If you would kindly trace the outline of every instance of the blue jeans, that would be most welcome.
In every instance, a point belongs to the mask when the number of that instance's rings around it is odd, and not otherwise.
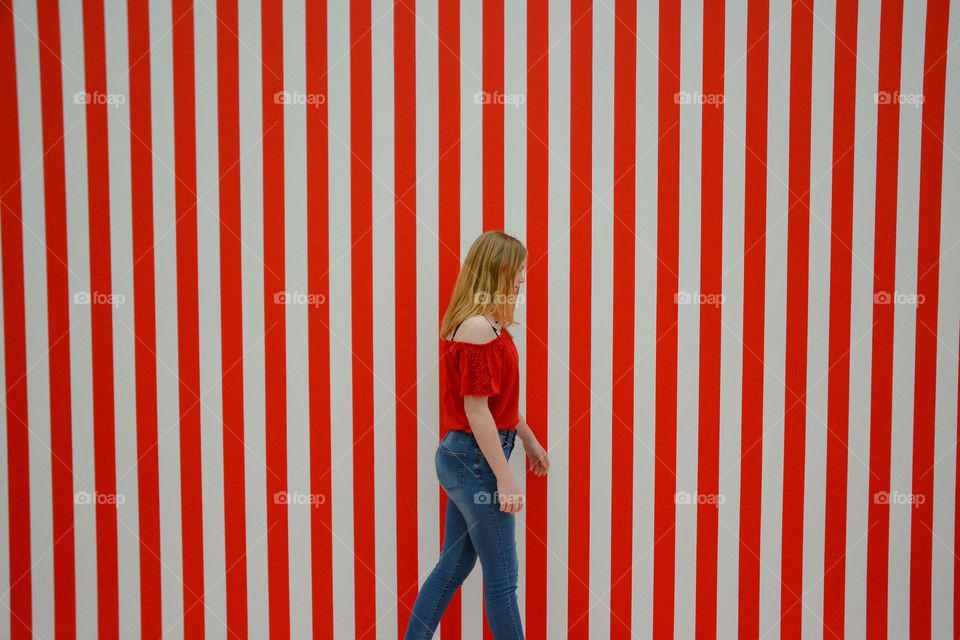
[[[422,586],[414,605],[404,639],[409,640],[432,638],[442,616],[454,594],[473,569],[478,556],[482,566],[484,602],[488,623],[496,640],[524,639],[517,599],[518,564],[515,531],[515,515],[500,511],[496,493],[497,483],[495,476],[473,435],[467,432],[450,430],[441,441],[435,455],[436,472],[441,486],[447,495],[444,536],[440,559]],[[510,458],[514,445],[516,432],[512,430],[498,430],[505,457]]]

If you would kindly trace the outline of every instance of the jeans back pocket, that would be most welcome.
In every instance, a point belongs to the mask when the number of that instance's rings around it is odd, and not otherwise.
[[[464,486],[466,469],[468,462],[468,454],[450,451],[443,448],[439,447],[435,456],[435,461],[436,471],[439,483],[445,490],[450,491]]]

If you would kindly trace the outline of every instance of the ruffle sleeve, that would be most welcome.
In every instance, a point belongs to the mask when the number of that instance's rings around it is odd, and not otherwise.
[[[484,344],[459,343],[458,364],[460,375],[460,395],[490,396],[499,394],[503,357],[502,348],[498,341]]]

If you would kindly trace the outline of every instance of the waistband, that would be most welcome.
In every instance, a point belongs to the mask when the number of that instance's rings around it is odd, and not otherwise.
[[[472,444],[477,446],[475,436],[470,432],[453,429],[449,429],[443,440],[451,444],[461,443],[464,444]],[[501,446],[505,446],[514,443],[517,431],[513,429],[500,429],[498,432]]]

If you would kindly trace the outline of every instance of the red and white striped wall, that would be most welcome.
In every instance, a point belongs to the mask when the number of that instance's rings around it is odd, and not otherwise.
[[[482,231],[501,227],[527,244],[529,269],[516,336],[523,361],[521,411],[551,454],[549,477],[525,477],[522,447],[511,462],[525,486],[528,507],[518,516],[520,602],[528,638],[953,638],[960,634],[957,467],[960,324],[960,6],[955,0],[309,0],[0,0],[0,333],[3,436],[0,447],[0,637],[399,638],[420,584],[438,558],[444,502],[431,460],[438,440],[438,326],[466,249]],[[442,620],[441,638],[487,638],[479,564]]]

